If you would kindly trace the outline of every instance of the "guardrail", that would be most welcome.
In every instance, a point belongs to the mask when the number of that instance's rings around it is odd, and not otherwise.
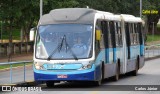
[[[156,57],[156,56],[160,56],[160,44],[154,44],[156,45],[145,46],[145,58]]]
[[[23,66],[24,74],[23,72],[24,76],[23,75],[24,79],[23,79],[25,83],[26,79],[25,81],[26,77],[26,63],[34,62],[32,61],[20,61],[18,62],[8,62],[0,63],[0,67],[2,65],[10,65],[10,82],[12,85],[12,76],[13,78],[12,73],[13,73],[12,70],[13,69],[12,66],[14,64],[22,64],[23,62]]]

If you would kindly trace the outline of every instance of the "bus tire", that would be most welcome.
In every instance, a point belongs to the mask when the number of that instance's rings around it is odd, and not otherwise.
[[[136,69],[132,72],[133,76],[137,76],[139,67],[139,58],[137,58],[135,68]]]
[[[113,81],[118,81],[119,80],[120,70],[119,63],[118,65],[119,61],[116,65],[116,73],[113,79],[115,80]]]
[[[97,80],[99,81],[95,81],[95,86],[100,86],[102,84],[102,80]]]
[[[101,70],[100,79],[98,81],[94,81],[95,86],[100,86],[102,83],[102,79],[103,75],[102,68],[103,66],[101,64]]]
[[[54,86],[54,82],[52,81],[46,81],[46,86],[49,87],[49,88]]]

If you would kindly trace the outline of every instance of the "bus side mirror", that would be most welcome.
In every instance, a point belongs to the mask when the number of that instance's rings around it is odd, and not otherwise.
[[[35,28],[31,28],[30,33],[30,41],[34,41],[34,38]]]
[[[101,30],[96,30],[96,40],[98,40],[98,42],[101,38]]]

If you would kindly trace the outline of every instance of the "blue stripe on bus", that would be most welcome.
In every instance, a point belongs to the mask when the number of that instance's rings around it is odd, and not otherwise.
[[[106,57],[105,60],[106,58],[106,63],[109,63],[109,49],[105,49],[105,53]]]
[[[144,45],[140,45],[140,55],[143,56],[144,54]]]
[[[130,46],[130,59],[136,59],[138,55],[142,54],[141,53],[141,49],[140,45],[133,45],[135,46]],[[127,54],[128,54],[128,53],[127,52]]]
[[[115,64],[116,62],[116,48],[113,48],[113,60]]]

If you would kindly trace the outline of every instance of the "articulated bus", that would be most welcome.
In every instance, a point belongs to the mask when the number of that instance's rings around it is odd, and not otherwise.
[[[129,72],[134,75],[137,75],[138,70],[144,66],[144,43],[142,27],[142,22],[141,18],[130,15],[124,14],[116,15],[112,13],[100,11],[92,9],[84,8],[65,8],[63,9],[57,9],[50,11],[50,13],[43,15],[40,19],[36,30],[31,29],[30,34],[30,40],[33,40],[34,35],[33,33],[35,30],[36,34],[34,40],[35,40],[34,51],[34,57],[33,55],[34,62],[33,67],[34,73],[34,77],[35,81],[40,82],[45,82],[48,87],[54,86],[54,83],[62,81],[90,81],[97,85],[101,85],[102,80],[106,78],[113,77],[115,81],[119,79],[119,74],[125,74]]]

